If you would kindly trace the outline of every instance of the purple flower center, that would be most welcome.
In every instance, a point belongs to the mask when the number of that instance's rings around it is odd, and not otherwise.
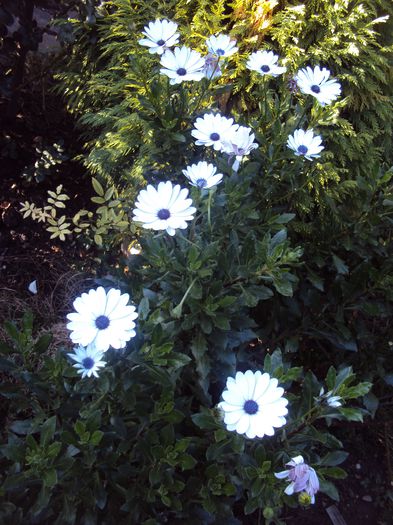
[[[205,187],[207,185],[207,181],[205,179],[201,178],[199,179],[197,179],[196,183],[197,187],[201,188],[201,189]]]
[[[250,415],[253,415],[257,413],[259,408],[257,403],[253,400],[248,400],[244,403],[244,407],[243,407],[245,412]]]
[[[180,76],[185,76],[187,72],[185,68],[182,67],[177,70],[177,74]]]
[[[300,145],[297,149],[298,153],[302,154],[300,155],[304,155],[308,152],[308,148],[304,145]]]
[[[311,90],[312,92],[317,94],[320,93],[321,89],[320,90],[320,86],[316,85],[312,85],[311,88]]]
[[[100,330],[106,329],[109,326],[110,322],[109,318],[108,317],[104,315],[100,315],[100,316],[96,318],[95,323],[96,327]]]
[[[261,71],[265,73],[269,72],[270,71],[270,67],[266,65],[264,65],[261,67]]]
[[[216,54],[220,56],[223,56],[225,53],[225,51],[219,48],[219,49],[216,50]]]
[[[214,132],[214,134],[213,132],[210,136],[210,138],[212,141],[216,141],[220,139],[220,135],[219,134]]]
[[[159,46],[163,46],[165,43],[165,41],[161,39],[157,42],[158,47]]]
[[[158,218],[161,220],[167,220],[170,216],[170,211],[167,209],[160,209],[157,214]]]
[[[82,360],[82,365],[85,369],[89,369],[93,368],[94,364],[95,364],[93,359],[91,357],[87,357]]]

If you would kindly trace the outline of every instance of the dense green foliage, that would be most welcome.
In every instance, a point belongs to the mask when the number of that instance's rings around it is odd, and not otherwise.
[[[234,524],[240,524],[235,507],[241,508],[240,516],[269,508],[269,523],[284,523],[278,519],[283,502],[293,505],[294,499],[283,495],[282,483],[272,473],[281,469],[287,458],[302,452],[317,468],[322,490],[334,499],[339,498],[331,479],[346,477],[345,471],[337,466],[347,458],[340,442],[332,433],[321,428],[321,421],[343,420],[361,421],[365,411],[351,406],[352,400],[367,393],[370,383],[355,384],[351,368],[343,368],[337,373],[331,366],[324,382],[326,388],[338,394],[347,404],[344,408],[332,409],[320,395],[321,384],[311,372],[304,374],[301,368],[290,368],[278,350],[264,358],[263,369],[277,378],[290,392],[291,418],[283,431],[273,439],[249,440],[224,430],[218,411],[206,408],[206,403],[194,380],[194,368],[179,338],[167,340],[164,333],[172,334],[170,323],[161,321],[158,308],[138,329],[147,337],[143,345],[140,337],[124,352],[113,352],[105,358],[110,363],[97,381],[80,381],[60,350],[53,357],[45,354],[51,338],[43,334],[38,340],[32,339],[32,317],[27,314],[19,331],[11,322],[6,325],[11,344],[1,344],[1,369],[7,376],[0,389],[0,393],[12,417],[7,429],[8,437],[0,449],[2,469],[1,493],[6,500],[0,511],[3,521],[19,525],[26,523],[47,523],[66,524],[86,523],[131,524],[192,523],[198,525],[224,519]],[[200,336],[191,346],[195,359],[201,363],[205,344]],[[146,304],[140,302],[140,312],[147,312]]]
[[[8,401],[9,418],[7,443],[1,448],[5,474],[1,491],[8,498],[7,517],[17,523],[145,523],[241,523],[242,514],[262,513],[267,523],[283,523],[279,517],[283,506],[297,503],[284,494],[273,474],[293,455],[304,454],[322,479],[321,489],[336,500],[339,494],[325,477],[342,478],[346,473],[336,466],[346,458],[335,435],[331,420],[361,421],[366,411],[349,401],[360,397],[371,414],[377,409],[378,397],[368,393],[373,380],[376,395],[392,382],[389,340],[393,298],[391,229],[393,221],[393,200],[389,118],[392,108],[389,74],[392,47],[378,31],[379,2],[311,1],[305,7],[292,4],[272,12],[273,2],[266,6],[260,19],[261,2],[209,2],[205,0],[158,2],[114,0],[96,7],[94,20],[72,21],[74,42],[68,49],[68,60],[57,78],[70,110],[78,115],[87,143],[83,160],[93,178],[95,213],[85,210],[67,218],[67,196],[61,186],[49,194],[48,207],[38,208],[26,201],[22,212],[47,223],[52,236],[69,242],[74,234],[81,242],[101,245],[103,258],[111,253],[110,277],[96,283],[128,290],[139,311],[137,336],[124,352],[108,352],[109,364],[96,382],[77,381],[60,348],[54,358],[45,355],[47,339],[33,340],[30,316],[26,316],[23,331],[8,323],[11,344],[2,346],[2,367],[7,379],[0,392]],[[252,441],[226,431],[216,408],[227,377],[246,369],[266,371],[279,379],[290,402],[288,424],[271,438]],[[238,38],[239,52],[227,62],[219,79],[173,85],[159,71],[159,59],[137,44],[143,25],[159,16],[178,21],[183,43],[205,53],[205,38],[221,30]],[[213,162],[225,179],[214,191],[192,188],[191,196],[197,212],[188,229],[173,236],[145,230],[131,219],[135,198],[142,185],[166,180],[184,184],[183,168],[202,159]],[[212,111],[234,117],[237,123],[252,127],[258,146],[236,172],[225,155],[195,144],[190,132],[197,117]],[[294,89],[292,79],[301,66],[327,65],[342,84],[344,97],[325,107]],[[260,47],[274,48],[288,69],[280,78],[263,77],[245,68],[246,56]],[[298,128],[312,128],[324,138],[322,157],[309,161],[287,149],[286,138]],[[321,386],[341,397],[345,406],[331,408],[320,391]],[[364,382],[354,386],[352,367]],[[129,249],[132,244],[142,248],[136,256]],[[123,256],[117,255],[119,243],[123,242]]]

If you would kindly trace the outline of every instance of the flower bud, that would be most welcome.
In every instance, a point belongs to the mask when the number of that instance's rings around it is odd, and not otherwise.
[[[311,496],[306,492],[301,492],[298,497],[299,504],[306,507],[310,505],[312,503],[311,498]]]
[[[274,510],[270,507],[265,507],[263,511],[263,517],[266,519],[272,519],[274,516]]]

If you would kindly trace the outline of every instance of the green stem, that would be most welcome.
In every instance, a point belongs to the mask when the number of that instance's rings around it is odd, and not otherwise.
[[[299,129],[300,126],[307,112],[307,102],[306,105],[304,107],[300,117],[294,128],[294,130]]]
[[[191,290],[195,283],[197,279],[197,277],[193,279],[193,280],[187,289],[182,298],[179,304],[172,310],[172,314],[175,318],[179,319],[181,317],[182,309],[183,304]]]
[[[268,118],[267,111],[268,113],[268,109],[267,94],[268,94],[267,87],[267,82],[266,78],[263,78],[263,87],[264,105],[264,113],[265,125],[267,125]]]
[[[177,235],[182,239],[188,243],[198,248],[199,250],[199,246],[193,242],[188,239],[188,238],[183,235],[181,231],[180,231],[175,235]]]
[[[208,223],[210,231],[210,233],[212,229],[211,222],[211,204],[213,191],[209,191],[207,207]]]
[[[218,59],[211,75],[207,80],[208,80],[204,89],[202,89],[201,93],[198,99],[197,100],[195,107],[191,114],[193,114],[197,112],[199,108],[199,106],[205,94],[208,90],[210,86],[211,82],[218,67],[219,61],[219,57]]]

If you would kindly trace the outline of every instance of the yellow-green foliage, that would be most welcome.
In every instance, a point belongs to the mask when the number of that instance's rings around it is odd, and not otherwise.
[[[393,110],[393,92],[392,85],[393,75],[391,65],[393,55],[392,34],[389,39],[389,45],[384,45],[380,32],[387,21],[389,13],[393,16],[393,4],[378,0],[359,2],[344,0],[327,1],[323,0],[312,0],[302,3],[298,2],[277,13],[270,34],[274,42],[278,44],[281,54],[289,58],[294,68],[319,64],[329,68],[342,82],[345,98],[345,110],[339,122],[342,132],[330,133],[329,139],[336,144],[333,148],[337,162],[353,171],[367,173],[376,161],[381,160],[393,161],[393,152],[389,145],[393,131],[391,117]]]

